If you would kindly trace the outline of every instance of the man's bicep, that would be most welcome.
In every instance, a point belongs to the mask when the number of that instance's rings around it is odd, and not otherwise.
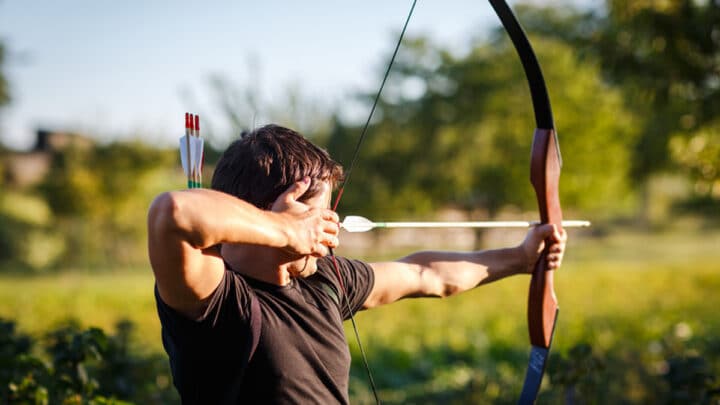
[[[374,272],[374,276],[375,282],[372,290],[365,302],[362,308],[367,309],[391,303],[401,299],[409,297],[426,296],[427,287],[427,283],[431,281],[425,268],[419,265],[400,261],[388,262],[371,263],[370,265]]]

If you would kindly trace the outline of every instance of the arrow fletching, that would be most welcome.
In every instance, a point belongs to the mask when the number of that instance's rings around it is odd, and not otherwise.
[[[185,112],[185,135],[179,138],[179,146],[181,162],[184,174],[187,178],[187,184],[188,188],[202,188],[202,173],[204,157],[204,141],[199,134],[199,116]]]
[[[193,135],[190,139],[191,147],[191,164],[192,170],[195,175],[194,181],[199,183],[199,175],[201,168],[202,161],[201,158],[203,155],[204,143],[203,139]]]
[[[189,160],[189,151],[188,146],[191,142],[189,135],[185,135],[180,137],[179,141],[180,155],[181,160],[182,168],[186,176],[190,177],[191,171],[191,163],[187,160]]]
[[[344,229],[349,232],[366,232],[371,230],[375,228],[376,224],[368,219],[364,217],[358,216],[346,216],[340,225]]]

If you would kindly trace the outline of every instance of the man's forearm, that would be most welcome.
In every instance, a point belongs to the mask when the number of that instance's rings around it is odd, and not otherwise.
[[[279,216],[270,212],[261,210],[251,204],[232,196],[216,191],[204,189],[177,191],[164,193],[157,197],[150,209],[150,220],[155,222],[155,226],[180,235],[182,239],[197,249],[204,249],[222,243],[241,243],[256,244],[274,247],[283,247],[287,245],[287,236]]]
[[[518,247],[514,248],[496,249],[464,253],[454,252],[425,251],[412,254],[402,259],[403,262],[418,265],[422,273],[424,296],[449,296],[513,275],[527,272],[527,266],[523,251]]]

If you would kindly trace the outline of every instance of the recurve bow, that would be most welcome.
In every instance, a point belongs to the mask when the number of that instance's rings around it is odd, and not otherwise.
[[[502,0],[489,0],[509,35],[521,60],[530,87],[536,122],[531,154],[530,177],[538,202],[541,223],[553,223],[560,231],[562,226],[562,214],[558,192],[559,179],[562,161],[549,98],[540,66],[528,39],[514,14],[506,2]],[[527,312],[530,340],[532,347],[527,372],[519,401],[520,405],[534,403],[540,388],[555,328],[558,312],[558,303],[554,290],[553,279],[554,271],[548,268],[546,258],[551,241],[547,240],[545,249],[536,263],[531,278]]]

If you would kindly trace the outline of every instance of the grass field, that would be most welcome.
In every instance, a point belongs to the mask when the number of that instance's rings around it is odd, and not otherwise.
[[[720,230],[683,229],[653,234],[623,232],[600,238],[575,238],[571,242],[563,269],[555,275],[556,289],[561,308],[553,352],[565,356],[579,343],[589,343],[595,353],[638,353],[650,356],[654,346],[674,336],[689,346],[700,340],[717,342],[720,335],[720,293]],[[480,391],[492,403],[511,402],[520,386],[529,349],[525,315],[528,278],[519,276],[446,300],[424,299],[407,301],[358,315],[358,327],[386,403],[433,402],[446,399],[443,393],[453,392],[458,403],[470,400]],[[99,326],[111,332],[119,319],[129,319],[137,325],[136,341],[138,348],[152,352],[162,351],[152,292],[153,280],[149,270],[135,270],[131,272],[94,275],[70,272],[62,274],[32,277],[0,276],[0,317],[14,319],[21,330],[37,335],[68,318],[79,319],[83,325]],[[362,403],[369,397],[361,368],[354,368],[352,386],[355,402]],[[625,399],[644,398],[641,381],[625,389]],[[720,361],[716,353],[701,353],[716,372]],[[349,324],[346,330],[352,351],[357,351]]]

